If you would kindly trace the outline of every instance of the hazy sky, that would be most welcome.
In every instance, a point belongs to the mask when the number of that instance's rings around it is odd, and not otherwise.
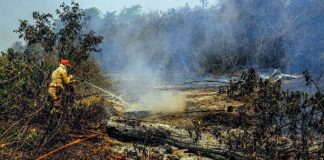
[[[19,24],[19,19],[25,19],[30,20],[32,17],[32,12],[37,11],[49,13],[54,13],[59,6],[62,2],[66,2],[68,5],[72,0],[0,0],[0,51],[6,50],[14,41],[18,40],[18,35],[12,31],[17,29]],[[99,8],[104,14],[107,11],[120,11],[124,6],[128,7],[134,5],[139,4],[143,7],[142,9],[143,11],[158,10],[166,10],[170,8],[175,8],[183,6],[187,3],[191,6],[194,6],[200,4],[200,0],[75,0],[76,3],[77,1],[82,9],[93,7]],[[210,0],[211,2],[216,0]]]

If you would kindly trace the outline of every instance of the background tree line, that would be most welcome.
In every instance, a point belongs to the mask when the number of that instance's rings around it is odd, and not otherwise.
[[[278,68],[290,72],[298,72],[308,69],[314,72],[323,71],[323,52],[324,34],[322,30],[324,23],[323,10],[324,12],[324,3],[319,0],[312,1],[304,0],[297,1],[283,0],[268,1],[264,0],[221,0],[215,4],[202,1],[201,5],[193,7],[185,6],[165,11],[158,11],[142,12],[140,5],[125,8],[119,12],[107,12],[102,15],[101,11],[95,8],[86,9],[83,24],[84,30],[94,30],[104,37],[103,42],[100,46],[103,53],[97,57],[102,66],[108,71],[120,71],[131,61],[140,57],[145,57],[144,61],[154,69],[162,71],[193,71],[201,73],[213,73],[252,67],[263,69]]]

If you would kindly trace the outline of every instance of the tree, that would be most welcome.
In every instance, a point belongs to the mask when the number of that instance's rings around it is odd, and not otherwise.
[[[64,57],[68,58],[76,65],[88,59],[91,53],[101,51],[96,47],[104,39],[100,36],[96,36],[93,31],[86,33],[82,33],[82,29],[81,20],[84,15],[84,11],[80,9],[78,3],[72,2],[70,7],[64,3],[61,6],[60,4],[61,10],[56,10],[57,15],[58,13],[59,19],[58,24],[53,23],[53,16],[50,14],[41,13],[37,12],[33,12],[33,18],[35,21],[34,25],[29,24],[27,20],[21,20],[19,28],[15,32],[19,33],[19,38],[23,38],[27,43],[27,47],[35,44],[39,44],[43,47],[46,52],[58,52],[57,58],[61,59]],[[62,29],[58,27],[63,26]]]

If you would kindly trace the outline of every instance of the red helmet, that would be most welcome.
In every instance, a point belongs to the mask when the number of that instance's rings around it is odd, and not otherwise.
[[[67,59],[62,59],[60,64],[70,67],[72,67],[72,66]]]

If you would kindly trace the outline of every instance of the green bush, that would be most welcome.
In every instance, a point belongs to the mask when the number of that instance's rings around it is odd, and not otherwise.
[[[24,39],[26,43],[22,50],[11,48],[0,54],[0,148],[0,157],[8,159],[34,159],[39,154],[41,150],[46,150],[41,145],[49,143],[43,140],[49,137],[53,137],[56,133],[49,132],[51,125],[48,120],[55,122],[62,123],[56,129],[61,135],[66,136],[64,130],[72,126],[65,127],[68,124],[73,124],[71,119],[77,118],[70,115],[72,106],[67,107],[67,114],[55,118],[49,113],[50,105],[48,99],[48,86],[51,80],[51,74],[58,66],[61,58],[68,58],[74,67],[71,74],[78,78],[85,80],[104,87],[108,87],[110,83],[97,64],[91,58],[92,53],[99,51],[97,46],[103,38],[95,35],[94,32],[83,33],[80,21],[83,15],[83,10],[79,8],[78,3],[72,3],[70,7],[62,3],[62,11],[58,10],[59,20],[53,20],[51,14],[41,14],[37,12],[33,12],[34,24],[29,24],[27,20],[20,21],[20,26],[16,31],[20,37]],[[56,28],[55,22],[63,23],[63,28]],[[78,85],[79,89],[84,91],[85,85]],[[64,119],[64,122],[56,122],[62,119]]]

